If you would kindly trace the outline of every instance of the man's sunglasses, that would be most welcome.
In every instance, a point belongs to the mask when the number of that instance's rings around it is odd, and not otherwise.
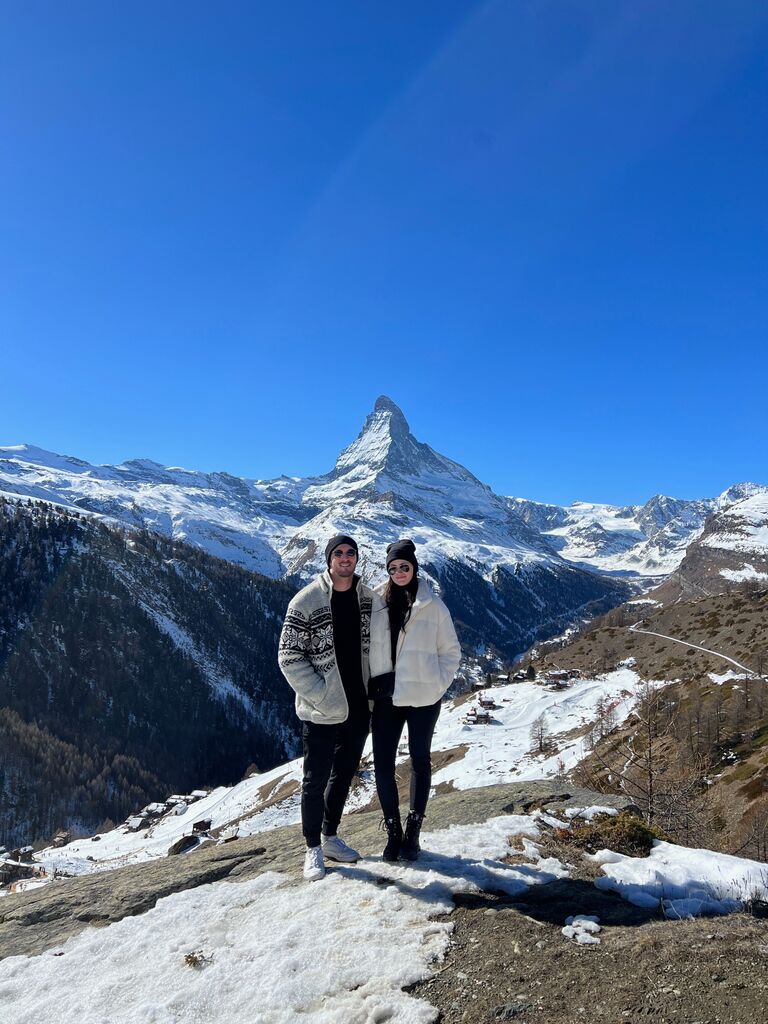
[[[396,574],[404,574],[408,572],[413,568],[410,564],[406,563],[401,565],[393,566],[388,567],[387,573],[392,576]]]
[[[354,549],[345,550],[337,549],[332,552],[332,557],[336,558],[353,557],[358,557]]]

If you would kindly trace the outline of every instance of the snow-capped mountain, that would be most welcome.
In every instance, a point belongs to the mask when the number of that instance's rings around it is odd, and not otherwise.
[[[707,518],[751,496],[768,493],[768,488],[755,484],[743,483],[732,486],[716,498],[687,500],[657,495],[641,506],[617,506],[595,503],[577,502],[567,507],[542,504],[512,497],[510,502],[527,524],[537,530],[546,542],[565,559],[581,566],[602,572],[660,579],[676,570],[685,556],[688,546],[702,535]]]
[[[303,493],[303,507],[319,510],[296,530],[282,554],[289,572],[317,570],[323,567],[323,552],[318,540],[333,533],[337,525],[353,532],[368,562],[369,575],[383,577],[383,559],[386,543],[399,536],[408,535],[417,543],[421,560],[437,568],[449,561],[462,558],[489,580],[499,565],[515,569],[523,563],[552,564],[552,551],[522,521],[506,501],[462,467],[414,438],[400,409],[386,397],[380,397],[355,441],[340,454],[332,472],[310,483]]]
[[[702,546],[722,552],[733,552],[755,559],[764,565],[768,560],[768,488],[755,492],[751,495],[726,507],[708,523],[701,540]]]
[[[271,480],[239,478],[226,473],[203,473],[140,459],[113,466],[97,466],[25,445],[0,448],[0,490],[12,495],[37,498],[187,541],[214,555],[275,578],[289,576],[304,580],[323,567],[324,542],[340,529],[359,540],[363,572],[371,584],[382,581],[385,544],[400,536],[409,536],[416,542],[421,563],[441,587],[471,646],[494,645],[508,657],[579,618],[610,607],[628,596],[627,584],[617,577],[659,583],[679,567],[689,546],[702,535],[707,518],[768,489],[757,484],[738,484],[714,499],[683,500],[657,495],[641,506],[624,507],[578,502],[566,508],[498,495],[465,468],[414,437],[401,410],[388,397],[379,397],[356,439],[341,452],[331,472],[303,478],[284,476]],[[735,573],[748,564],[730,565]]]
[[[768,584],[768,488],[755,488],[745,496],[731,504],[724,500],[721,508],[709,517],[699,537],[690,544],[680,565],[664,584],[662,589],[664,598],[692,596],[696,597],[728,590],[736,586],[751,582],[763,588]]]
[[[100,467],[26,446],[0,449],[0,490],[76,508],[187,541],[217,556],[274,577],[289,575],[305,579],[323,567],[326,538],[341,530],[354,534],[360,547],[362,568],[371,583],[382,581],[385,544],[400,536],[410,536],[417,544],[420,562],[440,585],[470,646],[493,645],[510,658],[539,636],[551,635],[578,617],[616,605],[628,595],[624,585],[567,563],[522,519],[507,498],[498,495],[461,466],[414,438],[400,409],[387,397],[380,397],[355,441],[341,453],[332,471],[316,477],[250,481],[222,473],[205,474],[142,460]]]
[[[72,457],[65,457],[28,445],[0,447],[0,491],[24,497],[29,497],[100,515],[131,526],[141,527],[193,544],[218,557],[277,578],[284,573],[278,550],[301,520],[301,501],[294,498],[295,482],[287,479],[260,484],[223,473],[206,474],[174,467],[165,468],[149,460],[132,460],[117,466],[95,466]]]
[[[303,478],[283,477],[268,481],[238,478],[225,473],[206,474],[140,459],[113,466],[96,466],[26,445],[0,448],[0,490],[100,514],[127,524],[147,528],[204,548],[210,553],[274,577],[296,573],[307,575],[322,568],[324,540],[339,528],[354,529],[372,572],[381,564],[386,543],[407,529],[421,534],[413,540],[429,547],[429,562],[465,555],[489,574],[498,564],[515,566],[522,561],[552,562],[552,551],[519,518],[506,501],[461,466],[414,439],[400,409],[386,397],[380,397],[355,441],[340,454],[333,470],[325,475]]]

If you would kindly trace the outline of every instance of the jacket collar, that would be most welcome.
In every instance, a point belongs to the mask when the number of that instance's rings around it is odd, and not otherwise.
[[[413,609],[425,606],[433,600],[434,595],[428,582],[424,578],[419,578],[417,593],[413,603]]]

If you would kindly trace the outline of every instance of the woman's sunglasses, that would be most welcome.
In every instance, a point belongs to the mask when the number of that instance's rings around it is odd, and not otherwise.
[[[392,576],[396,574],[403,574],[408,573],[412,568],[411,564],[406,564],[388,567],[387,573]]]

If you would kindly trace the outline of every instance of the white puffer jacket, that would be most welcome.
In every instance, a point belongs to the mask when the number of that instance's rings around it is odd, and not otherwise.
[[[420,707],[433,704],[443,696],[453,680],[461,659],[461,649],[449,611],[441,599],[434,595],[428,583],[420,578],[417,593],[409,619],[398,638],[395,671],[394,705]],[[382,602],[381,606],[374,602],[371,619],[370,675],[382,674],[392,670],[390,630],[387,608]],[[383,597],[386,587],[385,583],[375,592]]]

